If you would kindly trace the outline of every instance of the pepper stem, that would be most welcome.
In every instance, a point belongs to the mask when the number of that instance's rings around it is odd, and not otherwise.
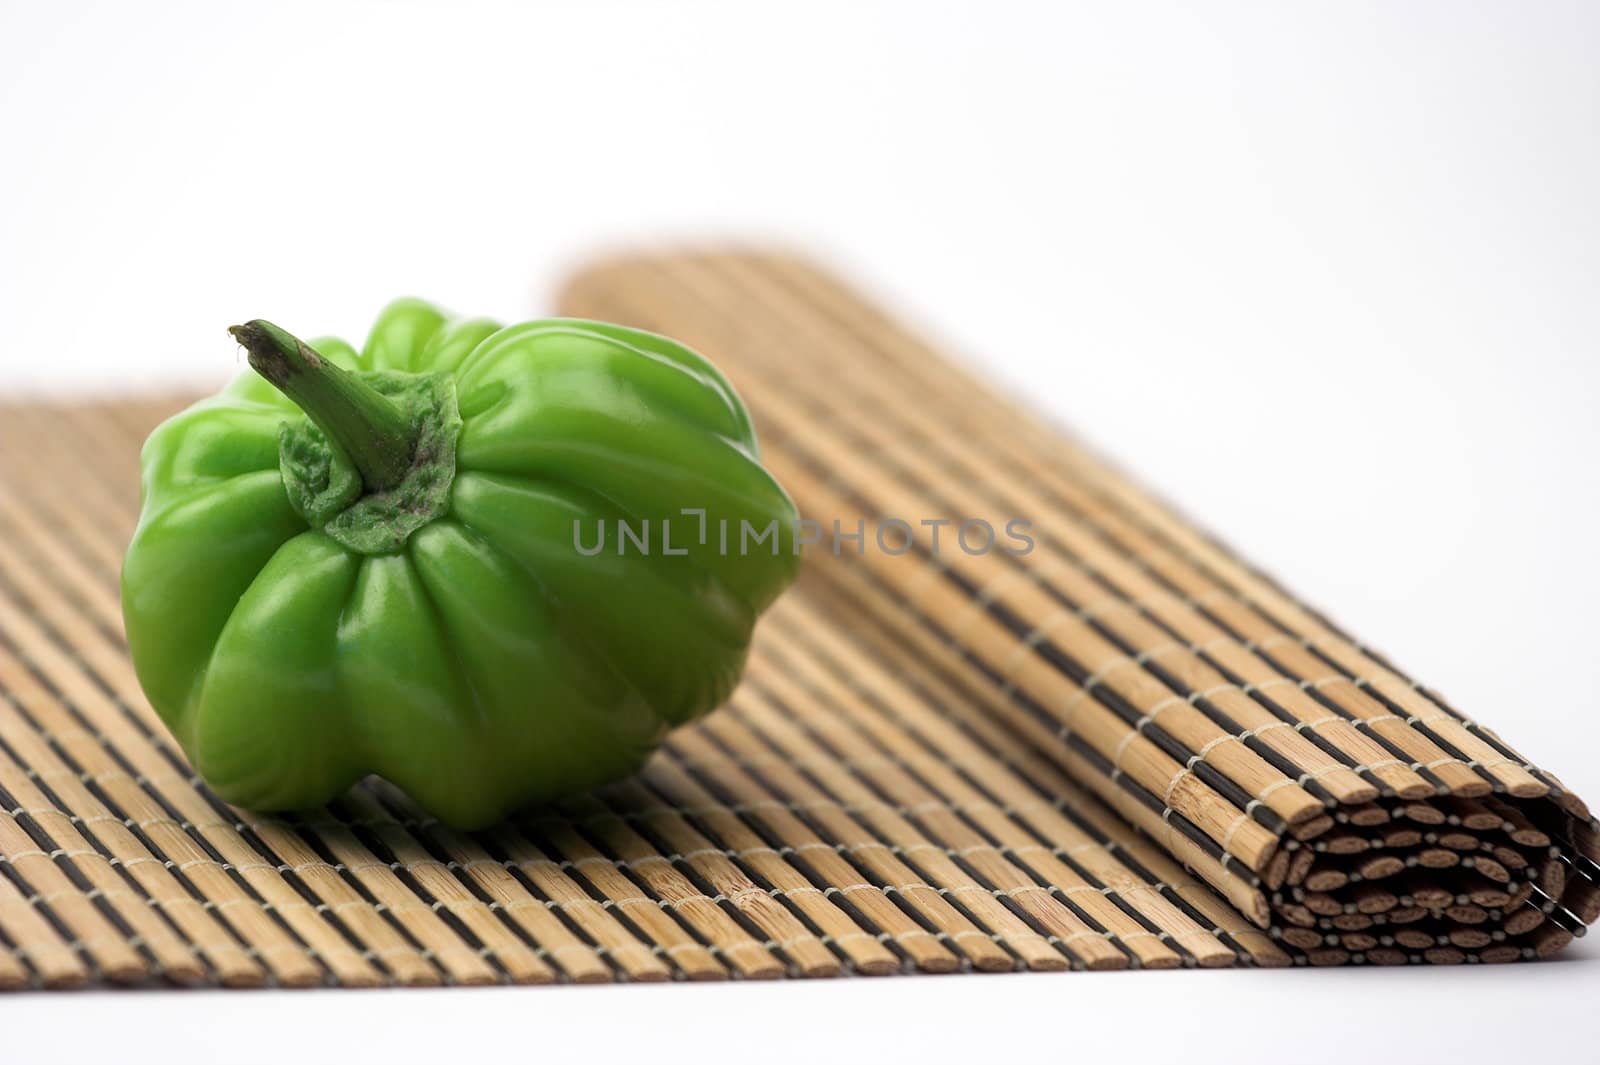
[[[293,335],[265,320],[253,320],[228,330],[246,348],[250,367],[300,407],[356,468],[368,492],[379,492],[399,484],[411,468],[416,431],[398,406],[351,374],[335,366]]]

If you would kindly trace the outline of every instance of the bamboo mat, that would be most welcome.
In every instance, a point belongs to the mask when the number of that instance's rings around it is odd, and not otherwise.
[[[1586,806],[1555,778],[1349,636],[1082,447],[1004,398],[809,265],[776,256],[717,253],[624,260],[595,267],[569,284],[561,310],[666,332],[714,357],[751,404],[763,433],[766,459],[807,516],[853,536],[865,526],[869,550],[840,536],[810,554],[810,579],[825,586],[828,613],[891,669],[936,674],[963,715],[1019,739],[1182,863],[1272,938],[1313,963],[1506,961],[1556,952],[1600,914],[1600,835]],[[1017,516],[1031,520],[1039,542],[1026,556],[953,548],[940,549],[925,519],[983,519],[996,530]]]
[[[925,971],[1490,961],[1552,954],[1597,916],[1595,824],[1558,783],[1058,434],[983,388],[823,276],[788,260],[715,254],[617,262],[586,273],[569,288],[562,310],[662,329],[700,348],[726,368],[757,413],[769,462],[812,519],[1030,516],[1039,547],[1028,555],[933,553],[924,542],[899,555],[810,549],[806,576],[761,625],[747,678],[727,707],[677,734],[637,778],[473,835],[427,821],[394,789],[372,780],[325,810],[279,818],[229,808],[200,785],[143,700],[127,660],[116,590],[121,554],[137,514],[137,443],[189,397],[70,406],[0,405],[0,987],[71,987],[93,982],[303,986],[802,977]]]

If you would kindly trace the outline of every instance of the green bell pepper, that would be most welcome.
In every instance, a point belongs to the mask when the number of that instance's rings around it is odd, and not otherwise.
[[[233,327],[254,371],[156,428],[142,449],[142,514],[121,574],[128,644],[142,688],[201,776],[227,802],[284,811],[325,804],[368,773],[392,780],[439,820],[465,829],[488,825],[518,807],[581,791],[636,770],[669,729],[719,705],[739,680],[757,616],[794,580],[799,563],[794,504],[763,466],[747,411],[724,377],[703,357],[662,336],[593,321],[549,320],[510,325],[452,318],[422,301],[402,300],[385,309],[361,353],[337,339],[304,344],[266,321]],[[775,521],[780,533],[749,548],[725,529],[768,531]]]

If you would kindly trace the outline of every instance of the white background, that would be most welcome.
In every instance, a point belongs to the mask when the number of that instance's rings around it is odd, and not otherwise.
[[[822,256],[1088,439],[1594,800],[1600,798],[1596,723],[1600,418],[1600,6],[1580,3],[1226,5],[827,3],[785,5],[687,3],[224,5],[5,4],[0,19],[0,395],[214,384],[239,364],[224,325],[262,315],[300,332],[360,335],[388,297],[414,292],[466,311],[515,318],[544,310],[563,273],[596,250],[681,238],[771,238]],[[42,1061],[102,1040],[105,1060],[176,1060],[173,1032],[193,1057],[314,1058],[378,1038],[402,1057],[442,1058],[458,1046],[588,1060],[791,1055],[816,1060],[894,1059],[909,1044],[936,1058],[1118,1054],[1136,1040],[1162,1059],[1398,1058],[1410,1040],[1453,1038],[1469,1057],[1568,1059],[1588,1037],[1600,952],[1582,942],[1560,964],[1456,972],[1238,973],[845,981],[816,985],[370,993],[32,995],[0,1000],[0,1057]]]

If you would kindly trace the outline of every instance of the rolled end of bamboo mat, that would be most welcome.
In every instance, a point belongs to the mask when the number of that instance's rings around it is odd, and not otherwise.
[[[1020,738],[1158,844],[1304,961],[1315,963],[1500,962],[1554,954],[1600,915],[1600,832],[1586,806],[1555,778],[1328,621],[1092,453],[962,369],[821,271],[791,257],[713,250],[614,259],[580,273],[562,294],[561,312],[667,333],[703,351],[723,368],[755,412],[767,460],[813,526],[805,578],[843,635],[892,666],[931,706],[958,723],[978,716]]]

